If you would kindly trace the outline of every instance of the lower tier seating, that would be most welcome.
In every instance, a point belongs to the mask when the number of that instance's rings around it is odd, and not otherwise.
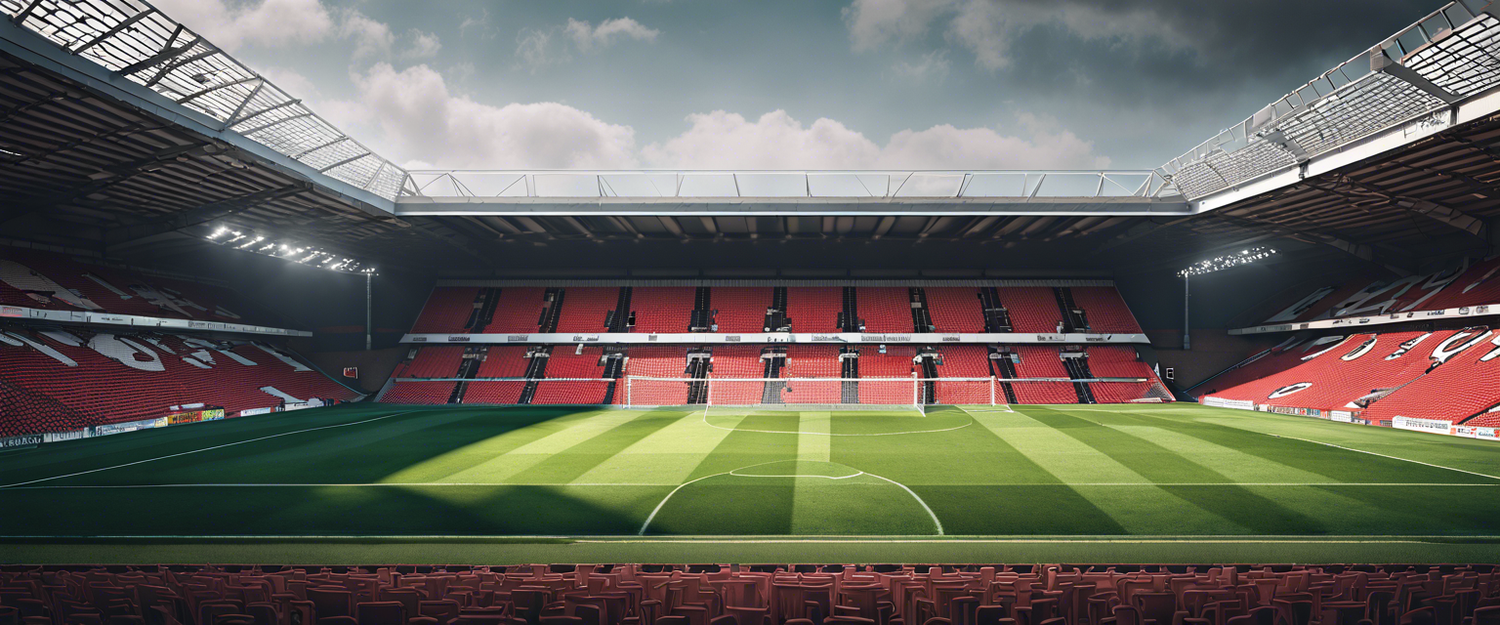
[[[604,625],[769,625],[925,623],[1043,623],[1059,625],[1159,623],[1323,624],[1491,625],[1500,614],[1500,576],[1491,565],[1440,566],[1058,565],[873,566],[863,565],[533,565],[510,566],[410,565],[348,567],[296,566],[152,566],[0,567],[0,621],[30,625],[88,623],[172,625],[256,624],[473,625],[544,623]]]
[[[1096,378],[1143,378],[1144,382],[1107,382],[1091,383],[1090,387],[1098,403],[1122,403],[1154,396],[1165,399],[1163,387],[1151,367],[1141,360],[1135,348],[1126,346],[1089,346],[1086,350],[1090,370]]]
[[[35,433],[71,431],[91,426],[162,418],[175,411],[173,407],[199,404],[223,409],[228,417],[249,409],[271,408],[314,399],[349,401],[360,395],[324,376],[284,349],[260,342],[206,340],[195,336],[149,332],[115,333],[80,327],[35,328],[18,326],[0,326],[0,416],[0,436]]]
[[[1016,365],[1017,378],[1069,378],[1068,373],[1060,357],[1058,348],[1037,346],[1016,346],[1014,350],[1020,360]],[[1023,382],[1011,384],[1019,403],[1028,404],[1065,404],[1078,402],[1078,397],[1071,383],[1063,382]]]
[[[1337,342],[1286,351],[1307,353],[1298,365],[1236,386],[1204,394],[1214,398],[1252,402],[1257,405],[1330,411],[1341,410],[1359,414],[1364,420],[1385,423],[1397,417],[1431,419],[1474,425],[1473,421],[1486,421],[1500,400],[1500,334],[1485,327],[1453,331],[1356,334]]]
[[[859,350],[858,365],[859,376],[862,380],[869,379],[892,380],[888,382],[861,383],[858,387],[858,401],[862,404],[911,404],[913,400],[913,360],[916,355],[916,348],[908,346],[887,346],[883,355],[877,346],[861,346]]]
[[[519,380],[464,382],[462,404],[557,404],[628,403],[630,377],[682,379],[687,376],[689,349],[710,354],[710,380],[747,379],[752,381],[710,383],[707,401],[719,405],[777,402],[792,404],[910,404],[914,399],[912,376],[923,377],[924,366],[913,362],[920,348],[909,345],[887,345],[883,355],[878,345],[858,345],[846,348],[838,345],[721,345],[710,348],[675,345],[644,345],[617,350],[624,358],[619,380],[605,378],[610,360],[601,347],[585,347],[580,355],[572,345],[559,345],[546,350],[543,378],[534,382],[535,393],[523,403],[525,380],[535,361],[525,356],[536,348],[519,346],[417,347],[415,357],[397,368],[396,378],[454,377],[466,357],[482,359],[468,378],[515,378]],[[991,367],[990,347],[983,345],[938,345],[937,378],[960,378],[978,381],[939,383],[933,387],[935,403],[990,403],[989,378],[998,375]],[[1150,366],[1139,360],[1133,347],[1095,346],[1087,348],[1095,377],[1144,378],[1142,383],[1109,382],[1092,384],[1099,402],[1121,402],[1152,398],[1168,399]],[[1016,366],[1016,378],[1069,378],[1057,345],[1025,345],[1012,348],[1021,360]],[[1016,402],[1039,404],[1079,402],[1071,382],[1013,382]],[[689,382],[641,383],[639,405],[679,405],[688,401]],[[407,389],[397,393],[387,391],[381,401],[393,403],[443,403],[447,398],[428,397],[448,387],[406,379],[391,387]],[[841,356],[846,349],[858,351],[857,376],[862,382],[846,390],[839,380],[846,372]],[[767,383],[767,363],[776,364]],[[768,351],[779,354],[774,359],[762,357]],[[564,378],[583,379],[569,382],[551,381]],[[871,380],[898,380],[884,385]],[[833,381],[806,382],[813,377]],[[614,381],[614,394],[607,392]]]

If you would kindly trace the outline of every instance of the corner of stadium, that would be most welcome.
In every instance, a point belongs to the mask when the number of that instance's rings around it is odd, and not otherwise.
[[[0,625],[1168,625],[1484,625],[1500,621],[1500,276],[1500,10],[1481,0],[1452,1],[1156,169],[1080,171],[410,170],[386,159],[228,52],[142,0],[0,0],[0,484]]]

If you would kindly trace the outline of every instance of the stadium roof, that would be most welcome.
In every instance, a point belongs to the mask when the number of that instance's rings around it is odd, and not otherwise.
[[[297,236],[339,253],[381,262],[447,268],[454,247],[494,269],[510,243],[708,240],[945,240],[1031,254],[1041,249],[1111,267],[1160,263],[1267,238],[1301,242],[1309,253],[1349,254],[1405,272],[1435,257],[1487,246],[1500,177],[1496,83],[1500,81],[1500,26],[1488,3],[1472,0],[1451,3],[1155,171],[1067,172],[535,172],[405,171],[336,129],[294,97],[141,0],[0,0],[0,105],[0,190],[15,200],[0,209],[0,224],[30,240],[146,257],[202,244],[203,235],[223,224],[282,237]]]

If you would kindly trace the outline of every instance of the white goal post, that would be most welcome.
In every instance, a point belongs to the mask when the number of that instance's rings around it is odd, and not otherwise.
[[[756,407],[771,410],[912,410],[925,413],[925,406],[934,404],[1005,405],[1005,399],[994,378],[944,378],[930,379],[910,377],[898,378],[672,378],[629,376],[625,378],[625,405],[630,406],[662,406],[687,405]]]

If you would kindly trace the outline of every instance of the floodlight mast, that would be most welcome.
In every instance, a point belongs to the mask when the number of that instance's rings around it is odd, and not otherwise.
[[[1203,275],[1253,263],[1279,253],[1277,249],[1264,246],[1257,246],[1195,263],[1181,270],[1177,274],[1184,279],[1184,321],[1183,350],[1190,350],[1190,278],[1194,275]]]

